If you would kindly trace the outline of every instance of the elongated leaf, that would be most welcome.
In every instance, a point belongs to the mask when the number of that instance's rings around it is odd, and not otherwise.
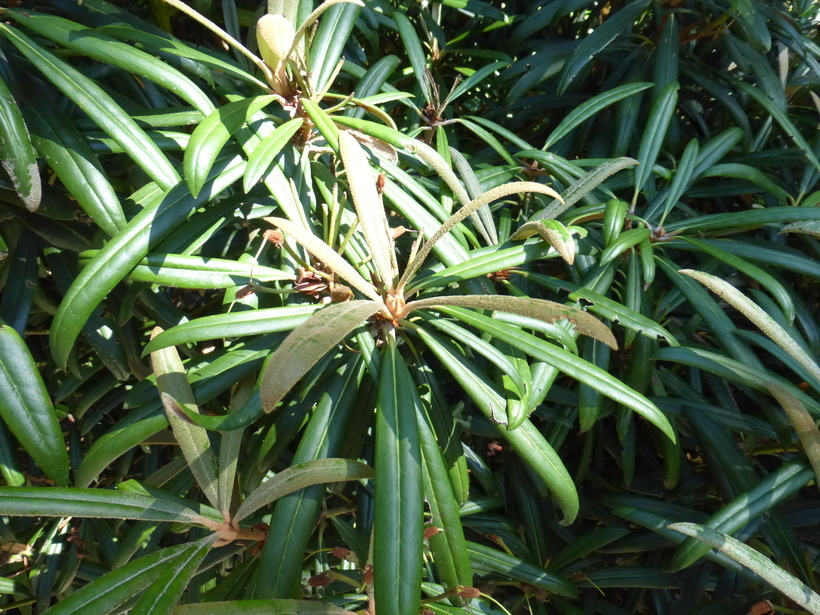
[[[468,548],[472,561],[493,572],[540,588],[552,593],[570,598],[576,597],[577,593],[576,586],[570,581],[544,569],[533,565],[519,558],[487,546],[472,542],[467,542]]]
[[[184,186],[179,186],[155,199],[130,221],[126,227],[102,248],[94,259],[85,267],[69,289],[52,324],[51,351],[58,366],[62,367],[66,365],[71,348],[86,322],[102,300],[148,252],[151,246],[157,243],[181,222],[200,204],[210,199],[242,175],[244,163],[233,165],[210,183],[208,189],[201,191],[198,197],[192,197]]]
[[[555,367],[568,375],[632,409],[651,422],[672,440],[675,440],[674,431],[666,418],[653,403],[606,372],[566,351],[526,333],[517,328],[468,310],[441,306],[440,310],[476,327],[480,330],[497,337],[518,348],[533,357]]]
[[[549,301],[524,297],[458,295],[454,296],[433,297],[410,302],[405,305],[403,316],[417,309],[432,308],[448,305],[507,312],[552,323],[565,319],[573,323],[578,332],[594,338],[606,344],[612,348],[617,350],[617,343],[611,332],[602,322],[580,309]]]
[[[293,136],[302,126],[304,121],[300,118],[295,118],[284,123],[260,141],[250,154],[248,158],[248,162],[243,181],[243,190],[247,192],[265,175],[277,155],[287,144]]]
[[[67,615],[84,612],[102,615],[120,612],[121,605],[157,580],[169,567],[188,560],[203,549],[203,543],[213,539],[209,537],[201,541],[163,549],[152,554],[138,559],[112,571],[83,587],[62,600],[48,611],[49,615]]]
[[[59,44],[110,65],[118,66],[128,72],[138,74],[155,82],[172,92],[204,114],[210,113],[213,109],[213,105],[205,94],[184,74],[153,56],[93,29],[57,16],[21,10],[9,10],[4,12],[15,20],[21,25]]]
[[[68,118],[48,102],[27,106],[27,112],[32,128],[32,138],[39,151],[84,211],[107,233],[112,236],[125,227],[127,222],[116,194],[111,186],[94,154],[86,141]]]
[[[69,464],[65,441],[47,390],[34,361],[25,343],[16,331],[8,325],[0,324],[0,416],[16,438],[45,474],[59,485],[67,485],[69,481]]]
[[[217,462],[206,430],[190,422],[183,411],[182,406],[190,413],[200,414],[184,367],[175,347],[168,347],[151,353],[151,363],[169,423],[191,471],[206,497],[215,508],[222,510],[217,488],[218,474]],[[152,338],[162,332],[162,328],[156,327],[152,334]]]
[[[631,3],[610,15],[604,23],[596,28],[587,36],[582,39],[572,55],[566,63],[557,88],[559,94],[563,93],[580,72],[594,57],[608,46],[622,33],[631,28],[637,18],[646,8],[649,3],[647,0],[638,0]]]
[[[218,534],[213,534],[191,544],[197,547],[188,549],[166,564],[160,576],[153,581],[130,612],[133,615],[167,615],[171,613],[185,590],[189,582],[218,537]]]
[[[773,586],[791,599],[799,606],[806,609],[814,615],[820,615],[820,596],[807,586],[775,564],[767,557],[752,548],[729,536],[710,528],[691,523],[676,523],[668,526],[669,529],[685,534],[716,548],[760,576]]]
[[[93,81],[51,53],[45,50],[19,31],[0,23],[0,33],[12,42],[29,61],[48,78],[48,80],[73,101],[108,134],[112,137],[145,173],[164,189],[168,189],[180,180],[176,171],[161,151],[127,113],[116,104],[105,91]]]
[[[0,146],[0,163],[8,173],[15,190],[29,211],[36,211],[39,206],[42,194],[39,170],[36,160],[37,154],[33,146],[24,120],[21,113],[19,104],[14,98],[5,81],[0,75]]]
[[[730,501],[710,517],[706,523],[708,527],[724,532],[733,533],[795,493],[814,478],[812,469],[806,468],[805,461],[801,460],[783,465],[760,481],[757,485]],[[670,566],[673,570],[680,570],[691,565],[710,550],[708,546],[688,538],[677,550]]]
[[[315,91],[322,92],[327,90],[331,84],[331,80],[336,73],[342,51],[351,34],[364,4],[358,3],[344,2],[335,5],[325,12],[312,42],[310,53],[311,82]]]
[[[435,100],[433,90],[433,84],[430,83],[426,65],[427,64],[424,52],[418,37],[409,20],[402,12],[395,12],[394,17],[397,28],[413,70],[414,75],[426,104],[435,104]]]
[[[597,113],[614,103],[653,86],[653,83],[643,82],[637,82],[622,85],[599,94],[575,108],[563,119],[547,139],[542,149],[546,150],[560,139]]]
[[[214,288],[225,288],[247,284],[252,281],[261,283],[277,280],[294,280],[294,275],[288,272],[249,262],[242,262],[223,259],[175,254],[149,253],[128,275],[128,280],[146,282],[178,288],[205,289]],[[98,254],[97,250],[89,250],[80,254],[80,266],[87,264],[87,259],[92,259]]]
[[[192,195],[196,198],[205,183],[220,152],[231,136],[257,112],[275,100],[278,96],[269,95],[244,99],[230,103],[217,109],[208,115],[194,131],[186,149],[183,162],[186,183]]]
[[[178,325],[160,334],[150,341],[142,353],[147,354],[162,348],[201,341],[250,335],[256,335],[291,330],[303,324],[315,312],[323,306],[315,304],[313,305],[297,305],[289,307],[263,309],[229,314],[220,314],[201,318]]]
[[[758,89],[751,85],[735,80],[734,85],[754,98],[765,110],[771,114],[774,119],[804,153],[813,166],[820,171],[820,161],[814,151],[788,117],[787,114]]]
[[[173,612],[174,615],[353,615],[353,613],[334,606],[321,603],[298,600],[240,600],[227,602],[212,602],[196,604],[179,605]]]
[[[650,176],[654,165],[663,144],[666,139],[669,126],[676,108],[680,86],[678,82],[673,82],[664,87],[653,104],[646,122],[646,129],[641,140],[638,156],[639,167],[635,174],[634,184],[633,207],[641,190]]]
[[[463,528],[460,520],[459,509],[448,472],[434,432],[425,414],[417,414],[421,455],[424,466],[425,497],[430,508],[432,525],[440,530],[428,540],[435,559],[436,568],[446,588],[453,589],[462,586],[472,586],[472,575]]]
[[[379,610],[398,615],[417,615],[420,608],[420,589],[422,574],[423,530],[423,486],[419,437],[416,414],[423,411],[415,386],[394,341],[390,340],[383,356],[377,406],[375,463],[377,496],[375,507],[373,550],[374,596]],[[408,412],[407,404],[412,404],[416,410]]]
[[[383,303],[364,300],[333,304],[318,311],[288,336],[272,355],[261,381],[261,395],[263,407],[266,412],[271,412],[285,395],[307,372],[314,365],[366,319],[383,309]]]
[[[348,283],[367,297],[374,301],[381,302],[381,298],[371,283],[367,282],[348,262],[329,246],[306,229],[282,218],[272,217],[264,219],[290,236],[315,257]]]
[[[768,314],[729,283],[715,276],[702,272],[691,270],[683,270],[679,272],[699,281],[732,305],[747,317],[769,337],[804,367],[815,379],[820,386],[820,367],[792,337]]]
[[[32,516],[130,519],[163,522],[202,523],[204,519],[182,501],[178,503],[172,500],[108,489],[63,488],[45,487],[0,487],[0,514],[11,516]]]
[[[388,287],[392,287],[395,277],[398,275],[393,242],[384,207],[377,191],[376,180],[366,155],[356,139],[344,130],[339,136],[340,151],[357,216],[380,280]]]
[[[237,523],[261,508],[286,495],[312,485],[370,478],[374,476],[372,468],[360,462],[343,459],[318,459],[291,466],[264,482],[247,496],[233,517],[233,522]]]

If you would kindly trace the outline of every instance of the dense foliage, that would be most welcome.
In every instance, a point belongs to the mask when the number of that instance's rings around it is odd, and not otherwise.
[[[820,500],[818,279],[820,275],[820,97],[820,6],[810,0],[694,0],[595,2],[584,0],[403,2],[386,0],[165,1],[31,0],[0,12],[0,261],[0,610],[24,613],[483,613],[720,614],[820,612]]]

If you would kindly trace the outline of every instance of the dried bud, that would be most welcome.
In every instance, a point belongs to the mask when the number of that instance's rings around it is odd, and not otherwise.
[[[350,288],[346,286],[342,285],[335,285],[331,291],[331,299],[333,303],[338,303],[347,301],[352,298],[353,294]]]

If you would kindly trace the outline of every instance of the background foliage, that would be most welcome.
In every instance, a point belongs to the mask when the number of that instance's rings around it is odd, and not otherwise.
[[[103,0],[22,2],[0,13],[0,137],[5,174],[0,181],[0,578],[1,609],[24,613],[574,613],[743,614],[758,609],[819,613],[820,527],[817,478],[820,471],[818,283],[820,177],[818,5],[810,1],[582,1],[313,2],[305,0],[110,3]]]

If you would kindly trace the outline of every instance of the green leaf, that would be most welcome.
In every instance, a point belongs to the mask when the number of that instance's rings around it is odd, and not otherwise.
[[[304,122],[302,118],[295,118],[282,124],[258,143],[248,157],[248,162],[243,181],[243,190],[247,192],[267,173],[274,160],[279,153],[302,126]]]
[[[605,49],[621,34],[631,28],[638,17],[646,8],[649,3],[648,0],[638,0],[621,8],[610,15],[603,24],[599,26],[581,40],[571,57],[567,60],[557,87],[558,94],[562,94],[585,66],[599,53]]]
[[[619,86],[597,95],[583,103],[567,114],[547,139],[542,149],[546,150],[560,139],[597,113],[616,102],[652,87],[654,83],[642,82],[636,82]]]
[[[68,118],[55,107],[47,102],[27,106],[27,112],[32,128],[32,138],[37,148],[52,169],[86,213],[107,233],[112,236],[125,227],[127,222],[118,198],[95,155],[86,141]]]
[[[261,380],[261,395],[263,407],[266,412],[271,412],[292,387],[325,355],[343,341],[346,336],[368,318],[381,310],[384,305],[378,302],[364,300],[332,304],[318,311],[289,335],[272,354]]]
[[[810,588],[775,564],[766,556],[730,536],[710,528],[691,523],[673,523],[668,528],[695,538],[715,548],[754,572],[792,600],[800,607],[804,608],[815,615],[820,614],[820,596]]]
[[[807,468],[804,461],[786,463],[760,481],[756,486],[730,501],[712,515],[706,523],[708,527],[731,534],[774,507],[780,502],[792,495],[813,479],[814,475],[811,469]],[[676,571],[690,566],[709,551],[709,546],[688,538],[677,550],[670,565],[671,569]]]
[[[65,440],[47,389],[38,371],[35,363],[24,341],[11,326],[0,324],[0,416],[23,447],[47,476],[60,485],[67,485],[69,481],[69,463]]]
[[[36,159],[37,155],[20,111],[20,107],[0,74],[0,163],[8,173],[15,190],[29,211],[36,211],[40,204],[42,190],[39,170]]]
[[[65,368],[70,350],[86,322],[98,305],[141,259],[146,256],[151,246],[155,245],[188,216],[197,206],[213,197],[242,174],[244,164],[237,164],[231,167],[211,183],[209,189],[203,191],[196,197],[192,197],[184,186],[179,186],[151,201],[130,221],[126,227],[106,244],[76,278],[66,294],[52,323],[51,351],[59,367]]]
[[[420,41],[409,19],[402,13],[397,11],[393,15],[397,29],[411,65],[425,104],[438,104],[437,99],[434,95],[432,79],[428,72],[426,58]]]
[[[213,109],[213,105],[205,94],[185,75],[169,65],[145,52],[117,40],[105,34],[72,21],[52,15],[20,10],[8,10],[4,13],[13,18],[21,25],[63,46],[100,61],[123,69],[127,72],[142,76],[164,87],[204,114],[210,113]]]
[[[151,353],[151,362],[167,417],[179,445],[193,475],[211,505],[220,510],[226,510],[220,501],[217,488],[218,474],[217,462],[206,430],[190,422],[186,414],[200,414],[184,367],[175,347],[168,347]],[[163,330],[157,326],[152,333],[153,338]]]
[[[232,522],[236,524],[259,509],[284,496],[309,486],[326,483],[342,482],[370,478],[374,476],[372,468],[360,462],[344,459],[317,459],[291,466],[265,481],[258,487],[250,493],[233,516]]]
[[[473,578],[458,506],[449,474],[432,426],[425,412],[417,413],[421,455],[424,468],[425,497],[430,508],[431,522],[439,531],[428,539],[435,561],[436,569],[446,589],[454,589],[461,586],[472,586]]]
[[[440,307],[440,311],[455,317],[518,348],[534,358],[554,366],[562,372],[600,392],[604,395],[632,409],[651,422],[672,440],[675,440],[674,431],[663,413],[652,403],[642,395],[634,391],[606,372],[568,352],[514,327],[471,311],[460,308]]]
[[[564,597],[575,598],[578,592],[576,586],[569,580],[518,558],[488,546],[472,542],[467,542],[471,560],[482,567],[497,574],[516,580]]]
[[[394,341],[389,340],[383,356],[376,414],[375,487],[378,493],[375,506],[373,550],[374,597],[380,611],[401,615],[417,615],[420,608],[420,588],[422,576],[423,532],[423,486],[417,414],[423,412],[416,388]],[[409,403],[417,410],[407,412]]]
[[[173,615],[351,615],[351,612],[340,608],[322,603],[297,600],[240,600],[228,602],[213,602],[182,605],[173,610]]]
[[[149,253],[128,274],[128,280],[156,284],[178,288],[205,289],[240,286],[256,282],[261,283],[279,280],[294,280],[294,274],[255,263],[177,254]],[[84,266],[98,254],[98,250],[88,250],[80,254],[80,267]]]
[[[599,265],[602,266],[606,265],[629,249],[632,248],[650,236],[650,230],[642,227],[641,228],[631,229],[620,234],[601,254],[599,258]]]
[[[62,488],[45,487],[0,487],[0,514],[9,516],[105,518],[202,524],[206,520],[182,500],[176,502],[172,499],[156,497],[108,489]]]
[[[134,162],[144,170],[148,176],[163,188],[168,189],[179,181],[179,175],[162,152],[128,114],[96,83],[51,53],[45,50],[19,31],[0,23],[0,33],[10,40],[25,57],[54,85],[81,108],[94,121],[121,146]]]
[[[278,98],[275,94],[248,98],[227,104],[210,113],[193,132],[185,152],[183,163],[186,183],[192,195],[196,198],[205,183],[218,156],[230,137],[238,130],[257,112]]]
[[[699,176],[700,180],[713,177],[722,178],[727,177],[749,181],[759,187],[760,191],[768,193],[775,197],[782,204],[788,204],[792,199],[791,195],[785,190],[778,185],[763,172],[749,165],[737,163],[726,163],[722,164],[716,164],[705,170]]]
[[[190,544],[191,548],[187,549],[170,562],[166,563],[160,576],[153,581],[130,612],[131,615],[167,615],[171,613],[182,595],[191,579],[197,571],[219,535],[212,534],[202,539]]]
[[[311,304],[277,308],[271,308],[234,313],[213,315],[204,317],[178,325],[162,333],[151,340],[142,353],[147,354],[162,348],[208,340],[287,331],[302,325],[313,313],[322,308],[320,304]]]
[[[673,82],[664,87],[653,104],[646,122],[646,129],[642,137],[637,159],[640,165],[639,169],[635,172],[634,185],[634,193],[632,201],[633,207],[637,200],[639,194],[649,178],[662,146],[666,138],[670,123],[677,105],[678,93],[680,86],[678,82]]]
[[[313,39],[310,50],[310,61],[311,81],[314,91],[323,92],[328,89],[336,72],[344,46],[350,37],[363,6],[359,3],[346,2],[331,7],[324,15]]]
[[[741,90],[754,98],[775,120],[794,142],[805,154],[808,159],[814,167],[820,170],[820,162],[811,147],[788,117],[787,114],[758,89],[751,85],[735,80],[734,85]]]
[[[169,566],[174,566],[180,562],[186,562],[198,555],[206,541],[212,541],[217,536],[211,536],[201,541],[163,549],[129,563],[106,574],[64,598],[56,605],[46,612],[50,615],[67,615],[83,612],[98,615],[106,615],[120,612],[124,603],[160,578]]]

